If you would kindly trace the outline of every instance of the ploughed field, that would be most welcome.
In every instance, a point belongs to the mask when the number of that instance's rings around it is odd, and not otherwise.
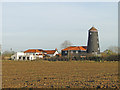
[[[83,61],[85,62],[79,61],[38,61],[2,61],[2,88],[119,88],[118,71],[118,62],[91,62]]]

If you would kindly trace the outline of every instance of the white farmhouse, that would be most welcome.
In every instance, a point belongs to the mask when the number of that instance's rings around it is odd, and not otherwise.
[[[12,58],[10,59],[15,60],[33,60],[39,58],[44,58],[46,56],[52,57],[58,55],[59,54],[57,50],[58,49],[53,50],[49,50],[35,49],[29,49],[23,52],[18,52],[10,57]]]
[[[12,60],[34,60],[35,58],[36,57],[31,54],[27,54],[23,52],[18,52],[13,55],[11,57]]]
[[[55,56],[59,54],[57,50],[57,49],[53,50],[44,50],[49,57],[51,57]]]

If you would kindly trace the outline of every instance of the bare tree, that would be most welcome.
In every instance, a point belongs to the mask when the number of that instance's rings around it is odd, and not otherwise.
[[[118,52],[120,49],[119,47],[115,46],[110,46],[108,49],[115,53],[119,53]]]
[[[69,40],[65,40],[61,45],[61,48],[65,48],[71,46],[72,44]]]

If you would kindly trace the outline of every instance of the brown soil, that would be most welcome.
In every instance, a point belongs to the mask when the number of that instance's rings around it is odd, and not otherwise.
[[[24,88],[22,87],[31,88],[119,88],[118,71],[118,62],[93,62],[69,61],[68,62],[62,61],[55,61],[57,62],[49,61],[3,61],[2,64],[2,87],[5,88]]]

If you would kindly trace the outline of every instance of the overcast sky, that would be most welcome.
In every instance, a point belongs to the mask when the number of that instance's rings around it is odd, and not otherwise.
[[[52,3],[41,3],[43,2],[36,3],[30,2],[32,3],[26,2],[28,3],[23,2],[25,3],[3,3],[2,12],[2,21],[3,31],[2,36],[3,50],[10,50],[11,47],[14,51],[21,51],[25,50],[29,48],[38,48],[49,49],[53,49],[57,48],[60,49],[60,45],[66,40],[72,41],[73,45],[87,45],[88,35],[88,30],[93,26],[98,29],[99,33],[100,48],[102,52],[110,46],[117,46],[118,44],[118,3],[116,2],[102,2],[104,3],[97,2],[99,3],[91,2],[79,2],[74,3],[70,2],[58,3],[50,2]]]

